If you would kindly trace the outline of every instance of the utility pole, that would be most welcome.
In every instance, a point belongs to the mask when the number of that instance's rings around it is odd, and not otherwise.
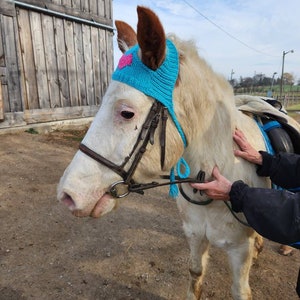
[[[274,72],[272,76],[271,84],[269,93],[268,94],[269,97],[272,97],[273,95],[273,89],[275,74],[276,76],[277,72]]]
[[[283,51],[282,62],[282,69],[281,78],[280,91],[280,95],[279,100],[281,101],[283,89],[283,81],[284,67],[285,55],[289,53],[294,53],[294,50],[291,50],[287,51]]]
[[[230,83],[233,87],[233,76],[234,72],[232,68],[231,73],[230,79]]]

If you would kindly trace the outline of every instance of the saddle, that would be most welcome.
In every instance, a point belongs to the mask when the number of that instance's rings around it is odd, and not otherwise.
[[[280,152],[284,152],[300,154],[300,124],[292,118],[288,116],[285,110],[279,101],[262,97],[243,95],[235,97],[237,108],[245,113],[252,113],[264,136],[268,143],[270,143],[268,151],[272,154],[276,154]]]

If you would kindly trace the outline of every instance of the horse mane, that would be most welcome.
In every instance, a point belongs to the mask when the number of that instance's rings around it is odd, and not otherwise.
[[[208,118],[212,118],[218,108],[225,107],[229,115],[234,115],[236,112],[233,89],[227,80],[221,75],[215,72],[205,59],[199,56],[197,47],[193,40],[183,40],[179,38],[174,34],[168,34],[168,38],[175,44],[179,54],[180,64],[179,76],[177,82],[174,92],[174,104],[178,110],[177,114],[181,114],[190,116],[190,118],[180,118],[181,124],[185,131],[190,133],[187,135],[195,136],[197,130],[201,129],[205,129],[205,125],[203,121],[206,120],[206,124],[211,124]],[[198,120],[199,124],[191,127],[189,119]],[[176,103],[180,104],[177,107]]]

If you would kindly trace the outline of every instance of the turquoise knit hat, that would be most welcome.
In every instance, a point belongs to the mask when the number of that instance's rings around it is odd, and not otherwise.
[[[165,60],[159,68],[155,70],[149,68],[139,59],[138,52],[140,48],[138,44],[127,51],[121,58],[117,68],[113,74],[111,79],[122,82],[131,86],[160,102],[166,107],[183,141],[185,148],[187,144],[186,138],[174,111],[173,100],[173,92],[179,71],[179,59],[177,50],[175,46],[170,40],[166,40],[166,44],[167,48]]]
[[[185,148],[187,144],[185,135],[175,114],[173,102],[173,92],[179,71],[179,59],[177,50],[174,44],[170,40],[166,40],[166,56],[164,61],[158,69],[154,70],[147,67],[140,59],[138,55],[138,52],[140,48],[138,44],[133,47],[123,54],[118,64],[117,68],[112,75],[112,79],[126,84],[133,87],[163,104],[167,109],[181,137]],[[185,178],[189,176],[190,170],[188,165],[182,156],[175,166],[171,169],[170,178],[171,182],[175,180],[175,170],[180,178]],[[170,196],[175,198],[178,194],[178,188],[174,183],[170,188]],[[181,171],[182,167],[185,171],[183,174]]]

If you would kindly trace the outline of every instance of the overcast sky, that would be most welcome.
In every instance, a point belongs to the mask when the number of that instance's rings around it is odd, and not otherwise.
[[[284,71],[291,73],[295,76],[296,80],[300,80],[300,0],[287,0],[283,1],[273,0],[179,0],[163,0],[159,1],[141,0],[113,0],[113,14],[114,20],[121,20],[126,22],[136,29],[137,20],[136,7],[140,5],[151,8],[159,17],[167,33],[174,33],[182,39],[193,39],[197,45],[199,55],[205,58],[214,69],[229,79],[233,70],[233,78],[250,77],[262,73],[271,78],[273,73],[277,72],[276,78],[281,76],[282,60],[283,52],[293,49],[295,53],[289,53],[285,55]],[[119,59],[121,55],[116,43],[116,35],[114,38],[115,60]]]

